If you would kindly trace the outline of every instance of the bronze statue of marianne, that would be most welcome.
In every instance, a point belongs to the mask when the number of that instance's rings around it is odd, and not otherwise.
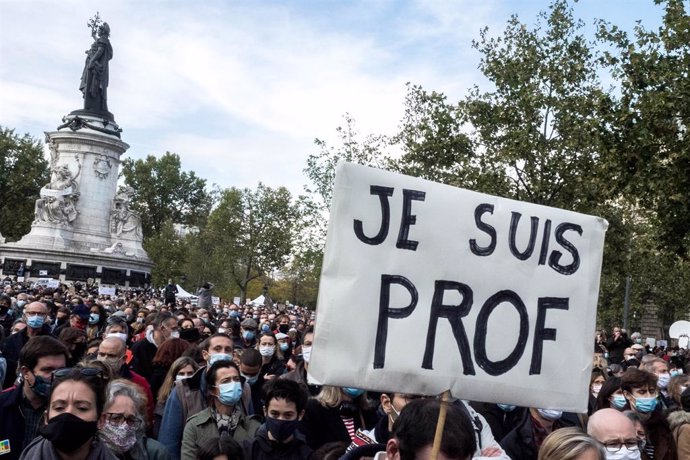
[[[92,34],[94,41],[90,49],[86,51],[87,56],[81,80],[80,89],[82,91],[84,99],[84,110],[99,113],[108,113],[107,102],[107,89],[109,77],[109,62],[113,56],[113,50],[109,40],[110,29],[107,23],[100,23],[94,29]]]

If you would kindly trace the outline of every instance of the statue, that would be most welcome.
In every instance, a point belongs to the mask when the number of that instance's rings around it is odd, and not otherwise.
[[[84,109],[88,111],[100,113],[108,113],[107,102],[107,89],[109,77],[109,61],[113,56],[113,50],[109,40],[110,29],[108,24],[100,20],[98,13],[89,23],[94,41],[90,49],[86,51],[87,56],[81,79],[80,88],[83,94],[84,100]]]
[[[131,201],[135,193],[132,187],[127,186],[123,188],[118,192],[113,200],[111,212],[111,234],[119,238],[124,233],[132,234],[138,239],[142,238],[141,220],[140,215],[129,207]]]
[[[40,198],[35,201],[35,217],[34,222],[43,222],[71,226],[78,216],[79,213],[76,207],[79,196],[77,180],[81,172],[81,163],[77,154],[75,157],[78,168],[77,173],[74,175],[66,164],[58,165],[52,162],[51,175],[51,182],[41,189]]]

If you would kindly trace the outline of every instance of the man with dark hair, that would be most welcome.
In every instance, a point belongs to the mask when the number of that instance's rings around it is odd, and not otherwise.
[[[240,374],[251,389],[252,399],[252,406],[258,409],[263,406],[262,401],[262,394],[261,389],[265,381],[263,377],[259,375],[262,367],[262,357],[259,351],[253,348],[247,348],[242,353],[240,360]]]
[[[412,460],[430,457],[441,405],[440,401],[432,399],[418,399],[410,402],[406,405],[393,425],[392,437],[386,445],[386,459],[391,460]],[[450,404],[448,406],[439,456],[439,460],[470,460],[475,452],[475,443],[473,427],[467,415],[457,406]]]
[[[314,331],[312,327],[308,327],[302,335],[301,344],[299,351],[302,359],[297,361],[297,364],[295,369],[279,377],[282,378],[295,381],[301,384],[305,390],[309,392],[312,396],[316,396],[320,392],[321,386],[308,384],[307,375],[311,354],[312,344],[314,335]]]
[[[264,384],[263,391],[265,423],[260,427],[252,441],[244,441],[245,460],[264,460],[275,459],[298,460],[307,459],[312,451],[308,446],[304,437],[298,430],[298,425],[304,414],[307,399],[307,395],[298,383],[288,380],[275,379]]]
[[[25,306],[22,318],[27,325],[21,332],[14,334],[7,338],[3,347],[2,354],[7,361],[7,372],[4,383],[4,387],[7,388],[14,385],[16,377],[17,366],[21,350],[31,337],[45,335],[51,335],[50,327],[45,322],[48,315],[48,308],[45,303],[36,301]]]
[[[208,401],[207,371],[212,364],[220,360],[232,361],[233,342],[226,334],[216,333],[202,343],[202,355],[207,364],[196,372],[191,377],[177,381],[166,402],[160,430],[158,440],[166,446],[173,460],[180,458],[181,441],[186,420],[207,407]],[[245,414],[251,415],[255,414],[251,402],[251,391],[245,381],[242,392],[241,405]]]
[[[177,323],[177,319],[169,313],[158,313],[152,323],[152,331],[147,331],[145,339],[136,342],[132,348],[132,359],[130,365],[135,372],[145,378],[150,382],[153,369],[152,362],[158,348],[166,339],[173,337],[179,337],[179,329]]]
[[[3,445],[3,453],[0,457],[4,460],[18,459],[23,449],[36,437],[39,424],[42,416],[46,408],[50,391],[52,372],[65,367],[68,356],[68,352],[65,346],[55,338],[47,335],[32,337],[21,350],[19,357],[19,371],[22,377],[21,383],[0,393],[0,441]]]

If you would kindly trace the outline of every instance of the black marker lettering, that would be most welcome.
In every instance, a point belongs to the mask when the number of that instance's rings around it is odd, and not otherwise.
[[[475,239],[470,239],[469,242],[471,251],[476,255],[481,256],[488,256],[492,254],[496,248],[497,236],[495,228],[481,220],[482,215],[487,212],[493,215],[494,206],[490,204],[484,203],[476,207],[474,215],[475,223],[478,229],[484,231],[491,237],[491,241],[487,247],[479,247]]]
[[[400,249],[407,249],[415,251],[418,245],[418,241],[408,240],[410,225],[414,225],[416,222],[416,215],[411,214],[411,200],[424,201],[426,193],[422,191],[403,189],[403,209],[401,223],[396,247]]]
[[[388,318],[400,319],[408,317],[414,310],[417,304],[418,298],[418,293],[415,287],[407,278],[397,275],[387,275],[385,274],[381,276],[381,285],[379,307],[379,314],[375,344],[374,365],[374,369],[379,369],[384,367],[388,325]],[[390,290],[391,284],[397,284],[406,288],[410,295],[411,299],[410,303],[407,307],[401,308],[390,308]]]
[[[391,187],[376,186],[372,185],[369,192],[373,195],[378,195],[381,203],[381,212],[382,216],[380,229],[377,235],[372,238],[365,236],[363,230],[363,225],[361,220],[354,219],[354,231],[359,240],[370,245],[377,245],[382,243],[386,238],[388,233],[390,222],[390,205],[388,199],[391,195],[392,197],[394,189]]]
[[[541,373],[541,369],[543,352],[543,342],[546,340],[555,341],[556,337],[556,329],[544,328],[547,310],[552,309],[569,310],[569,298],[544,297],[538,299],[538,307],[537,320],[535,328],[533,347],[533,351],[529,374],[532,375]]]

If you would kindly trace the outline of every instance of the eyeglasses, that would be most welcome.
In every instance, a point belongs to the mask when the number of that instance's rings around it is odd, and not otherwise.
[[[629,451],[639,451],[639,440],[627,440],[623,442],[615,441],[604,444],[604,447],[608,453],[615,453],[621,450],[624,445]]]
[[[104,413],[105,417],[111,424],[116,425],[121,425],[125,423],[129,426],[137,428],[141,426],[143,422],[141,418],[136,416],[126,416],[121,413]]]
[[[104,375],[102,369],[88,368],[63,368],[52,372],[51,377],[51,382],[55,380],[65,378],[77,372],[78,371],[81,376],[88,377],[97,377],[103,379]]]

